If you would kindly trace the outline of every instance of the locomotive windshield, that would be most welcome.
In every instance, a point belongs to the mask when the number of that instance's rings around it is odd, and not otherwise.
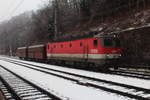
[[[120,44],[120,40],[118,38],[106,37],[108,38],[103,38],[102,41],[102,46],[105,47],[113,47],[114,48],[122,46]]]

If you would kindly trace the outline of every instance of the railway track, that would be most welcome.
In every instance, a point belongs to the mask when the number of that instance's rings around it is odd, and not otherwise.
[[[10,100],[15,100],[15,97],[10,91],[4,84],[4,81],[3,83],[1,79],[0,82],[0,89],[2,93],[3,97],[6,97],[1,99]]]
[[[92,77],[85,76],[74,73],[67,72],[54,69],[42,67],[43,66],[39,66],[31,64],[18,61],[10,60],[6,59],[3,61],[6,61],[10,63],[17,64],[17,65],[25,67],[38,71],[49,74],[59,77],[63,78],[70,81],[76,82],[76,84],[82,85],[90,87],[97,89],[99,89],[109,92],[114,93],[131,98],[139,100],[150,100],[150,90],[148,89],[143,88],[130,85],[124,84],[119,83],[106,80],[96,78]]]
[[[150,80],[150,74],[143,73],[139,72],[132,71],[122,70],[114,70],[110,72],[112,73],[111,74],[119,75],[124,76],[136,78],[148,80]]]
[[[1,80],[0,84],[0,88],[2,91],[6,99],[7,100],[59,100],[61,99],[48,92],[42,89],[34,84],[33,84],[21,77],[14,73],[2,66],[0,66],[0,80]]]
[[[118,69],[120,70],[111,70],[108,72],[114,75],[127,76],[128,77],[137,78],[141,79],[150,80],[150,73],[146,72],[144,74],[144,71],[140,71],[136,72],[136,71],[122,70]],[[30,65],[32,65],[31,63]],[[26,64],[26,63],[25,62],[25,64]],[[35,66],[35,65],[34,64],[34,66]]]

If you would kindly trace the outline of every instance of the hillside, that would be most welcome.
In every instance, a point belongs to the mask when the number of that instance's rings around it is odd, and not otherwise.
[[[76,25],[76,26],[69,30],[66,31],[68,32],[63,33],[64,34],[64,38],[74,37],[78,36],[77,37],[88,35],[90,36],[93,35],[93,31],[97,31],[103,33],[109,33],[117,31],[121,31],[129,28],[133,28],[145,26],[145,25],[150,24],[150,3],[149,6],[148,6],[144,8],[140,8],[138,9],[134,8],[130,11],[126,10],[128,11],[125,10],[121,12],[116,13],[113,15],[105,17],[103,20],[99,19],[85,22]],[[62,38],[62,34],[60,36],[60,38]]]

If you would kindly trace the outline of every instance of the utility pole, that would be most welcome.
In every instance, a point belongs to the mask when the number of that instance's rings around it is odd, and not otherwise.
[[[58,0],[55,0],[54,3],[54,27],[55,33],[54,36],[55,34],[54,38],[57,39],[58,31]]]
[[[9,45],[9,56],[13,56],[12,52],[12,48],[10,43]]]

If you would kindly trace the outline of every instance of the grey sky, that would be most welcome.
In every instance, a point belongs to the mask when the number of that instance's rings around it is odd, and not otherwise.
[[[6,20],[13,16],[17,15],[26,11],[35,10],[36,10],[42,6],[42,4],[46,3],[49,1],[47,0],[24,0],[24,2],[19,6],[17,10],[14,11],[14,10],[22,0],[0,0],[0,22],[4,20]]]

